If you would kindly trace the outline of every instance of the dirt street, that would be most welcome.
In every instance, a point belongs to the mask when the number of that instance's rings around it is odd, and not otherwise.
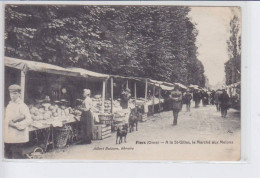
[[[148,121],[139,123],[138,131],[134,131],[133,133],[128,133],[126,143],[116,144],[116,133],[113,133],[112,136],[104,140],[92,141],[92,144],[86,145],[74,145],[44,154],[44,159],[71,159],[75,160],[79,159],[90,160],[167,160],[190,160],[205,161],[210,160],[221,161],[225,160],[230,161],[240,160],[240,113],[234,109],[230,109],[228,112],[227,118],[223,118],[220,116],[220,112],[217,112],[215,106],[209,105],[205,107],[200,106],[199,108],[195,109],[193,104],[190,113],[186,112],[185,104],[179,115],[178,125],[173,127],[172,123],[173,117],[171,111],[165,112],[148,117]]]

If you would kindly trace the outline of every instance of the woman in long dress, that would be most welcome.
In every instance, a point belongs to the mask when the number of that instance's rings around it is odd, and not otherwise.
[[[82,143],[90,144],[92,139],[92,128],[94,124],[94,122],[93,117],[91,112],[92,106],[92,100],[90,97],[90,93],[91,93],[89,89],[84,89],[83,91],[83,95],[85,99],[83,100],[82,105],[82,113],[80,122],[81,124],[81,131]]]

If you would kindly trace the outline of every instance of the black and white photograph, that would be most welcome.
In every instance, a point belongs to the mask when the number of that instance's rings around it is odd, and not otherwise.
[[[179,161],[241,161],[241,26],[241,8],[237,6],[187,6],[165,5],[95,5],[29,4],[6,4],[4,8],[4,81],[2,86],[4,90],[3,147],[4,159],[63,160],[101,160],[158,161],[162,160]]]

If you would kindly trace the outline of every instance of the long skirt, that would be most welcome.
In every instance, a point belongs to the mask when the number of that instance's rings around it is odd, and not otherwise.
[[[81,117],[80,123],[81,127],[81,135],[82,143],[90,144],[92,139],[92,128],[94,124],[93,116],[92,115],[91,111],[83,111]]]

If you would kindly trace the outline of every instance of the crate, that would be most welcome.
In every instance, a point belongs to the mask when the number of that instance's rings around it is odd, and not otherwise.
[[[142,114],[142,122],[146,122],[147,120],[147,113],[143,113],[145,114]]]
[[[92,134],[93,140],[102,140],[111,136],[111,125],[108,125],[108,126],[105,124],[101,124],[99,125],[94,125],[93,128]]]
[[[112,125],[113,121],[113,115],[112,114],[108,115],[104,115],[100,114],[99,116],[99,120],[101,124],[108,125]]]

